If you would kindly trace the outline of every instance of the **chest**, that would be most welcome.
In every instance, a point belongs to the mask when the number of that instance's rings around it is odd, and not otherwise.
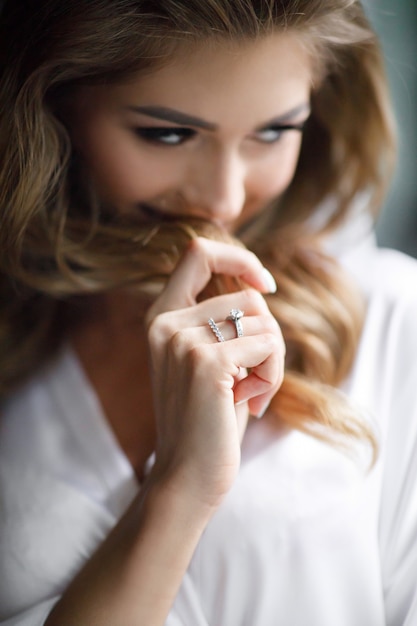
[[[266,626],[287,623],[297,626],[308,624],[312,626],[383,624],[378,537],[378,476],[368,477],[338,451],[296,432],[273,440],[250,433],[244,444],[242,467],[234,487],[204,533],[190,567],[194,583],[200,591],[208,623],[227,625],[260,624]]]

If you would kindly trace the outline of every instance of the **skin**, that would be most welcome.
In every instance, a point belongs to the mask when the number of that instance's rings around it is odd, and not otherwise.
[[[281,117],[281,124],[299,125],[308,118],[311,72],[307,55],[294,38],[281,36],[247,44],[244,48],[224,45],[220,54],[217,47],[207,46],[187,54],[180,55],[168,66],[152,74],[123,85],[87,88],[80,94],[75,119],[74,142],[82,154],[102,196],[121,212],[140,212],[140,204],[145,203],[164,213],[208,218],[232,229],[263,209],[267,202],[282,193],[292,179],[300,147],[301,133],[296,131],[273,132],[271,121]],[[140,111],[149,107],[174,110],[203,120],[208,128],[185,125],[186,129],[195,133],[190,137],[180,135],[185,124],[173,124]],[[140,136],[140,129],[156,128],[160,131],[169,128],[164,135],[152,142]]]
[[[262,415],[282,382],[285,348],[280,330],[261,295],[271,290],[259,260],[247,250],[199,238],[190,244],[162,293],[142,317],[139,302],[130,294],[108,294],[100,302],[98,319],[71,338],[119,442],[139,476],[149,452],[156,449],[156,461],[137,498],[104,543],[71,584],[47,621],[47,626],[132,624],[163,625],[202,532],[233,484],[240,465],[240,445],[250,415]],[[302,134],[294,129],[278,133],[269,124],[279,116],[281,125],[300,125],[307,117],[312,74],[309,57],[294,35],[274,35],[259,41],[236,45],[201,46],[178,54],[169,66],[121,85],[83,88],[76,101],[71,124],[72,139],[103,199],[120,212],[134,212],[149,220],[149,214],[195,215],[216,221],[233,232],[285,190],[294,175]],[[215,272],[241,277],[251,288],[197,303],[197,297]],[[244,337],[237,339],[231,322],[219,323],[227,341],[219,344],[206,323],[210,316],[223,321],[233,307],[243,309]],[[199,119],[198,126],[169,123],[154,116],[156,106],[158,117],[168,109]],[[171,128],[152,142],[138,128]]]

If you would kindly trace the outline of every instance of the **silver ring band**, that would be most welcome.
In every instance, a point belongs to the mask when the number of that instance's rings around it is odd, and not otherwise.
[[[235,326],[237,338],[243,337],[243,327],[241,322],[241,318],[244,316],[244,312],[239,309],[232,309],[229,315],[226,319],[233,322]]]
[[[212,331],[216,337],[218,342],[223,342],[226,340],[225,339],[217,324],[214,322],[213,318],[208,319],[208,324]]]

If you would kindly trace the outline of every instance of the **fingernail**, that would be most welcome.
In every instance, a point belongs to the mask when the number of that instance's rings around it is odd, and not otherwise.
[[[262,272],[263,278],[266,286],[268,290],[268,293],[275,293],[277,290],[277,286],[274,278],[270,272],[267,268],[263,267]]]
[[[265,414],[268,408],[270,403],[269,404],[269,400],[268,403],[254,416],[258,419],[262,419]]]

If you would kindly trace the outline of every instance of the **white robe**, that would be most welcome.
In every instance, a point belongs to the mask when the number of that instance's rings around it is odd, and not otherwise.
[[[343,241],[332,240],[343,263],[359,282],[368,300],[366,321],[354,369],[342,388],[378,431],[381,455],[370,473],[333,448],[298,432],[275,432],[262,420],[251,422],[243,442],[241,468],[235,484],[202,535],[165,626],[415,626],[417,622],[417,262],[397,252],[376,249],[372,237],[366,237],[344,252]],[[41,626],[69,582],[121,516],[139,488],[131,468],[104,417],[98,401],[70,347],[66,346],[57,361],[40,372],[5,405],[0,423],[0,626]]]

